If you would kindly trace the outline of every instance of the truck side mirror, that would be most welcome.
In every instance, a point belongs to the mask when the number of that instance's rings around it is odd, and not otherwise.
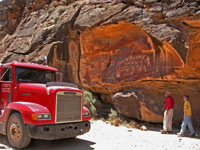
[[[63,82],[63,73],[59,72],[56,72],[56,78],[57,82]]]

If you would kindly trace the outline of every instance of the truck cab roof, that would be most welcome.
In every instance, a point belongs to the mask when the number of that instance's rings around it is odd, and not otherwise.
[[[20,67],[33,68],[45,70],[48,70],[57,72],[58,70],[56,68],[50,67],[46,65],[41,65],[33,63],[29,63],[19,62],[12,62],[10,63],[6,63],[2,65],[6,67],[7,66],[8,67],[9,66],[16,67]]]

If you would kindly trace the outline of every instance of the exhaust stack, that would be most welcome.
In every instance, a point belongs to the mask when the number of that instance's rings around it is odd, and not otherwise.
[[[44,56],[44,65],[47,65],[47,58],[48,57]]]

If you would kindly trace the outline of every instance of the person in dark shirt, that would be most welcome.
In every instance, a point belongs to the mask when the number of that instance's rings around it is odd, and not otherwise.
[[[171,133],[172,131],[172,124],[173,112],[174,104],[175,104],[173,99],[170,95],[170,93],[171,92],[167,91],[165,93],[166,100],[165,101],[165,109],[164,113],[163,126],[163,130],[161,130],[161,134]]]

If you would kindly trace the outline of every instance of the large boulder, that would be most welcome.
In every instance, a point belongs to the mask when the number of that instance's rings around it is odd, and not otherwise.
[[[139,119],[139,120],[151,122],[158,123],[162,122],[163,118],[164,106],[164,100],[161,94],[161,93],[154,92],[145,90],[141,90],[127,89],[127,90],[117,93],[114,95],[113,96],[113,103],[118,112],[125,116]]]

